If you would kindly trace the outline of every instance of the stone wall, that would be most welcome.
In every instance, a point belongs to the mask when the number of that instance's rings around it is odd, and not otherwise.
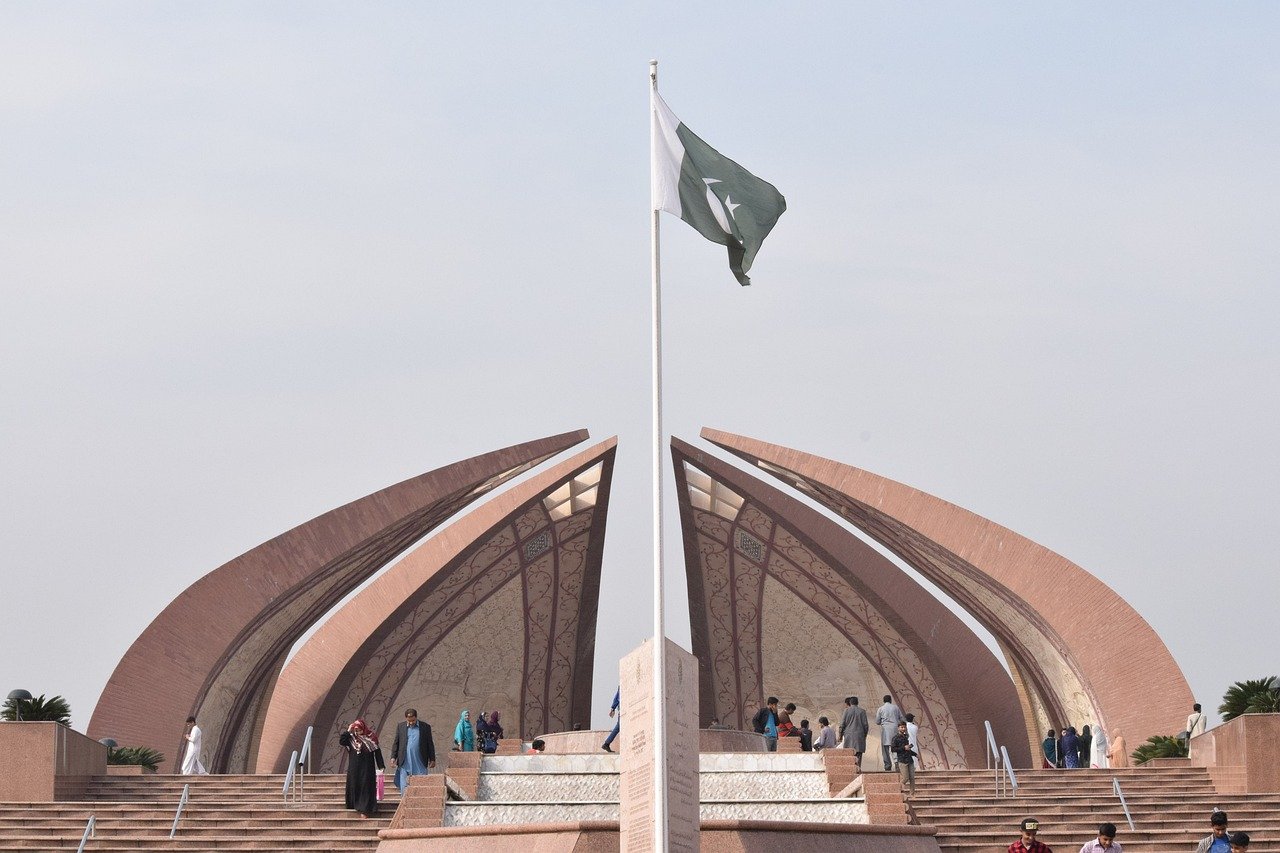
[[[60,799],[71,799],[81,794],[90,776],[107,774],[107,748],[96,741],[59,723],[49,722],[0,722],[0,801],[51,802]]]

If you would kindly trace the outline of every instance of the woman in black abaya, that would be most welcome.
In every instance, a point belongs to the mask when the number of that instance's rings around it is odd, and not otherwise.
[[[348,754],[345,807],[356,810],[364,817],[369,817],[377,812],[378,802],[376,785],[377,775],[385,766],[376,735],[361,719],[356,719],[339,737],[339,744]]]

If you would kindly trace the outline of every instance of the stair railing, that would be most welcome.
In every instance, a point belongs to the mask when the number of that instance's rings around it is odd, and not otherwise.
[[[190,790],[190,784],[185,784],[178,804],[169,836],[171,839],[175,837],[177,830],[183,811],[189,800]]]
[[[89,839],[95,835],[96,819],[92,814],[88,819],[82,838],[77,849],[77,853],[83,853]]]
[[[1000,748],[1000,754],[1002,758],[1004,770],[1009,784],[1010,796],[1016,798],[1018,786],[1016,775],[1006,748],[1003,744]]]
[[[1134,831],[1136,828],[1123,793],[1121,787],[1120,782],[1118,777],[1113,777],[1113,790],[1115,794],[1119,799],[1127,821],[1130,830]]]
[[[304,785],[306,774],[310,772],[311,742],[312,742],[313,726],[308,726],[300,752],[298,753],[296,774],[297,778],[297,789],[299,801],[305,799]]]
[[[992,770],[994,762],[994,780],[996,796],[1001,796],[1000,766],[1000,755],[998,751],[991,723],[988,719],[984,724],[986,740],[987,769]]]
[[[291,755],[285,777],[282,792],[286,806],[290,801],[290,795],[293,787],[298,754],[295,749]]]

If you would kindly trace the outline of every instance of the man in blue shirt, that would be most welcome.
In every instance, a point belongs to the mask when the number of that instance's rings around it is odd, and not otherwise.
[[[1228,818],[1225,812],[1215,809],[1211,815],[1211,834],[1200,841],[1196,849],[1196,853],[1230,853],[1231,845],[1227,832]]]
[[[616,717],[615,725],[603,744],[602,749],[607,752],[614,752],[611,748],[611,744],[617,737],[620,732],[620,715],[619,711],[620,701],[620,685],[615,693],[609,713],[610,718]]]
[[[764,735],[767,751],[777,752],[778,731],[777,727],[778,713],[778,697],[769,696],[766,702],[766,706],[760,709],[753,718],[753,728],[756,733]]]
[[[392,760],[396,766],[395,783],[397,788],[403,792],[408,785],[410,775],[425,775],[436,763],[434,745],[430,726],[426,723],[419,721],[416,709],[411,709],[405,711],[405,720],[398,724],[392,748]]]

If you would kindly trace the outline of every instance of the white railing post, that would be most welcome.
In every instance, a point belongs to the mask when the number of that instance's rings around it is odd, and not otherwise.
[[[305,777],[309,767],[313,726],[308,726],[302,747],[297,759],[297,788],[299,801],[305,800]]]
[[[1000,748],[1000,753],[1007,776],[1010,784],[1011,796],[1016,798],[1017,794],[1018,784],[1016,777],[1016,773],[1013,767],[1006,747],[1002,745]]]
[[[190,784],[185,784],[177,808],[169,837],[174,838],[184,809],[189,799]]]
[[[76,853],[82,853],[85,849],[88,840],[95,835],[96,817],[91,815],[88,820],[78,848]]]
[[[1125,799],[1121,787],[1118,777],[1113,777],[1113,790],[1115,794],[1119,799],[1127,821],[1130,830],[1134,831],[1136,828]]]
[[[988,769],[992,769],[993,761],[995,773],[994,779],[996,796],[1001,796],[1000,761],[1000,757],[997,748],[991,723],[988,719],[984,724],[987,744],[986,748]]]
[[[293,783],[298,754],[295,749],[291,755],[285,777],[282,791],[285,803],[289,803],[291,787]]]

